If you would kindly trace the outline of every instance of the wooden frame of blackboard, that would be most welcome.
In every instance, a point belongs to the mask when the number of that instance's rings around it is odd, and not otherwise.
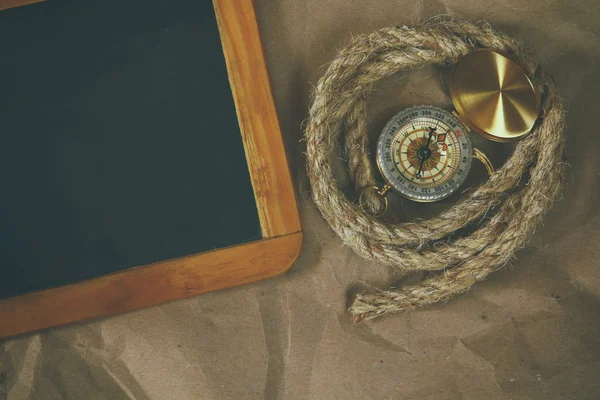
[[[263,240],[133,268],[117,273],[74,284],[27,294],[0,301],[0,338],[7,337],[88,319],[107,316],[221,289],[237,286],[276,276],[290,268],[298,256],[302,245],[302,232],[295,194],[274,103],[252,0],[213,0],[227,67],[258,211]],[[0,9],[33,3],[39,0],[0,0]]]
[[[27,5],[40,2],[45,0],[0,0],[0,10]]]

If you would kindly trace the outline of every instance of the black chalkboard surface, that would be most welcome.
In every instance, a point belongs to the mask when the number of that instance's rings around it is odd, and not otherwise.
[[[261,239],[261,230],[212,3],[204,0],[140,0],[111,2],[47,2],[0,12],[0,177],[2,185],[0,200],[0,299],[98,277],[140,265]]]

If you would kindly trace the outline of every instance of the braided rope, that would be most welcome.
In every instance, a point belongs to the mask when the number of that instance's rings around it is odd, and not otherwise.
[[[388,27],[370,34],[355,37],[331,64],[314,91],[305,137],[307,144],[307,168],[314,199],[324,218],[345,243],[363,257],[387,264],[403,270],[443,270],[443,274],[436,274],[416,285],[403,287],[396,291],[384,291],[374,294],[359,294],[349,308],[354,320],[370,319],[390,313],[443,301],[467,290],[474,282],[482,280],[491,272],[506,264],[527,239],[559,193],[563,172],[564,135],[564,111],[555,87],[532,56],[515,40],[504,34],[493,31],[489,25],[440,19],[417,27]],[[537,84],[542,95],[542,114],[532,132],[518,143],[511,157],[481,186],[471,192],[469,196],[434,218],[416,223],[387,224],[376,219],[345,197],[334,179],[330,162],[337,136],[343,131],[349,172],[357,190],[376,184],[368,149],[367,130],[367,102],[376,82],[405,68],[418,68],[428,64],[456,63],[458,59],[478,48],[489,48],[512,54]],[[491,216],[470,235],[451,240],[446,237],[492,211]],[[367,207],[375,213],[379,206],[377,198],[370,196]],[[525,172],[531,175],[526,187],[516,188]]]

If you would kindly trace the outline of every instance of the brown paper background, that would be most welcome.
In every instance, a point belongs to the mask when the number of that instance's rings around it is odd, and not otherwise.
[[[292,271],[279,278],[88,323],[83,323],[5,341],[0,347],[0,398],[17,399],[444,399],[600,399],[600,235],[599,190],[600,133],[596,120],[599,116],[600,7],[596,1],[506,0],[255,0],[278,111],[297,188],[305,232],[304,250]],[[345,311],[350,293],[369,288],[360,282],[383,288],[421,279],[415,275],[390,274],[387,268],[363,260],[345,247],[319,216],[311,198],[302,156],[301,125],[306,116],[310,91],[338,50],[347,44],[352,35],[392,24],[408,24],[440,12],[474,20],[484,19],[534,47],[554,76],[568,108],[568,172],[564,195],[513,263],[451,302],[352,326]],[[425,103],[450,106],[438,73],[432,67],[388,79],[373,98],[369,118],[374,138],[389,117],[404,107]],[[397,200],[393,206],[399,219],[427,217],[450,204],[421,205]],[[474,139],[498,165],[510,153],[510,146]],[[476,165],[469,183],[475,184],[486,176]]]

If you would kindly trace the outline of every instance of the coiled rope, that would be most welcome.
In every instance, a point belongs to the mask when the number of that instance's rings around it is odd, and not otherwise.
[[[305,136],[307,144],[307,168],[314,200],[326,221],[344,242],[364,258],[391,265],[405,271],[425,270],[444,271],[428,278],[418,284],[372,294],[358,294],[349,310],[356,322],[449,299],[469,289],[473,283],[483,280],[489,273],[505,265],[522,246],[558,195],[563,174],[564,131],[564,111],[552,79],[545,74],[535,58],[513,38],[493,30],[489,25],[438,19],[415,27],[398,26],[385,28],[371,34],[356,36],[331,64],[314,90]],[[376,184],[367,141],[367,104],[375,83],[403,69],[419,68],[429,64],[454,64],[461,57],[479,48],[490,48],[509,54],[522,66],[538,87],[542,98],[541,115],[530,134],[518,142],[513,153],[503,166],[492,174],[487,182],[474,190],[464,199],[435,218],[419,222],[387,224],[375,218],[342,193],[332,173],[331,160],[337,137],[342,132],[349,172],[357,191]],[[449,239],[449,235],[469,225],[475,220],[479,221],[478,227],[470,235]],[[525,173],[529,174],[528,185],[517,186]],[[370,198],[371,209],[379,206],[375,198]]]

